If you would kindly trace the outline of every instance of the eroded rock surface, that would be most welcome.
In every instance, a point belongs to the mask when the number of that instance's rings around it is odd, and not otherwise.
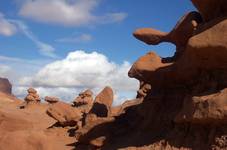
[[[74,106],[79,109],[81,109],[79,110],[83,113],[88,113],[91,109],[93,105],[94,101],[93,100],[93,92],[90,90],[85,90],[85,91],[80,93],[73,102]]]
[[[112,88],[108,87],[105,87],[96,97],[92,108],[90,112],[90,113],[94,113],[95,114],[99,117],[107,117],[109,116],[111,112],[110,111],[113,101],[113,92]]]
[[[79,109],[74,108],[69,104],[62,102],[58,102],[50,106],[47,110],[47,114],[55,119],[60,125],[65,126],[73,126],[77,125],[81,118],[82,118],[82,114]]]
[[[25,98],[26,99],[24,99],[27,104],[33,104],[40,103],[41,100],[37,92],[34,88],[30,88],[27,90],[28,94]]]

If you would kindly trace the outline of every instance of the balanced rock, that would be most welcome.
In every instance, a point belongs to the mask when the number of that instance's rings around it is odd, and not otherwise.
[[[55,119],[60,125],[65,126],[72,126],[77,125],[77,124],[80,120],[82,117],[82,113],[77,109],[73,107],[69,104],[62,102],[57,102],[50,106],[47,110],[47,114]]]
[[[61,100],[59,98],[55,97],[46,96],[45,99],[45,101],[51,104],[59,102]]]
[[[27,104],[32,103],[40,103],[41,100],[37,92],[34,88],[30,88],[27,90],[28,94],[25,98],[26,99],[24,99]]]
[[[92,108],[90,112],[90,113],[94,113],[95,114],[99,117],[107,117],[111,112],[110,113],[111,106],[113,102],[113,92],[112,88],[108,87],[105,87],[96,97]]]
[[[12,90],[12,86],[8,79],[4,78],[0,78],[0,92],[7,94],[11,94]]]
[[[150,28],[144,28],[136,30],[133,34],[136,38],[150,45],[156,45],[162,42],[169,42],[175,44],[177,48],[176,49],[175,57],[177,57],[181,54],[184,49],[189,38],[193,36],[194,32],[197,27],[202,21],[201,15],[197,12],[195,12],[193,11],[183,16],[178,22],[171,32],[167,33]]]

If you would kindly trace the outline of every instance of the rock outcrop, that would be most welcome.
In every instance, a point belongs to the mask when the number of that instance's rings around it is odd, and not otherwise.
[[[51,96],[50,98],[50,96],[46,96],[45,99],[45,101],[51,104],[53,104],[59,102],[61,100],[59,98]]]
[[[58,102],[50,106],[47,110],[47,114],[52,117],[62,126],[72,126],[79,125],[79,123],[82,117],[82,115],[81,111],[75,108],[74,108],[69,104],[62,102]]]
[[[227,1],[225,0],[191,0],[192,2],[198,10],[202,15],[205,21],[207,21],[207,22],[214,19],[221,17],[227,16]]]
[[[24,99],[27,104],[35,104],[40,103],[41,100],[37,92],[34,88],[30,88],[27,90],[28,94],[25,98],[26,99]]]
[[[113,92],[112,88],[108,87],[105,87],[96,97],[92,108],[90,112],[91,113],[95,114],[99,117],[107,117],[109,116],[111,112],[111,108],[113,101]]]
[[[65,150],[74,148],[80,150],[92,149],[115,150],[117,149],[144,150],[227,150],[227,42],[227,31],[226,0],[192,0],[193,4],[198,8],[198,12],[191,12],[182,17],[175,27],[171,32],[167,33],[153,29],[140,29],[135,32],[134,36],[145,43],[154,45],[164,42],[170,42],[176,44],[176,53],[174,57],[168,58],[162,58],[154,52],[150,52],[139,58],[132,66],[128,73],[129,77],[139,80],[140,86],[137,92],[137,98],[131,101],[127,101],[120,106],[112,107],[113,97],[113,90],[109,87],[104,88],[96,97],[93,102],[93,93],[89,90],[80,93],[73,103],[73,105],[58,101],[48,96],[46,100],[53,104],[34,105],[39,109],[17,109],[18,104],[14,102],[5,104],[6,103],[0,100],[0,136],[0,149],[14,149],[22,143],[20,149],[58,149]],[[27,103],[39,103],[40,100],[35,89],[28,89],[29,94],[25,99]]]
[[[199,150],[210,149],[214,150],[219,149],[227,149],[226,132],[227,134],[226,123],[227,77],[227,44],[226,40],[227,36],[226,0],[220,0],[214,1],[210,0],[191,0],[200,12],[193,12],[189,13],[182,18],[171,32],[166,33],[153,29],[140,29],[135,32],[134,36],[145,43],[155,45],[164,42],[170,42],[176,44],[176,55],[172,58],[161,58],[153,52],[150,52],[144,56],[140,57],[133,65],[129,72],[129,76],[140,80],[140,88],[137,96],[141,102],[135,105],[130,105],[126,107],[125,111],[121,111],[121,107],[115,107],[112,114],[116,118],[111,122],[105,122],[94,127],[88,132],[84,133],[83,138],[78,140],[85,144],[103,149],[194,149]],[[97,131],[104,131],[99,135]],[[100,141],[98,144],[91,141]]]
[[[12,85],[9,81],[8,79],[4,78],[0,78],[0,92],[11,95],[12,93]]]
[[[88,113],[91,109],[93,105],[93,92],[90,90],[86,90],[83,92],[79,93],[78,97],[75,97],[77,98],[73,101],[74,107],[76,107],[83,113]]]
[[[150,45],[156,45],[162,42],[168,42],[172,43],[176,45],[176,52],[174,58],[175,61],[176,57],[182,56],[181,55],[183,50],[184,52],[186,44],[187,43],[189,38],[193,36],[194,32],[203,21],[202,17],[201,16],[198,12],[191,12],[183,16],[173,29],[169,33],[165,33],[161,31],[155,29],[149,28],[145,28],[139,29],[136,31],[135,31],[133,35],[138,39]]]

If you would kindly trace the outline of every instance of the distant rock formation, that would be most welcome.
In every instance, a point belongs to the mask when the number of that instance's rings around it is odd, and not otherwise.
[[[92,108],[90,112],[91,113],[95,114],[99,117],[108,117],[110,114],[111,108],[113,101],[113,91],[111,87],[105,87],[96,97]]]
[[[45,101],[51,104],[53,104],[59,102],[61,100],[59,98],[51,96],[52,97],[48,96],[47,96],[43,99],[45,99]]]
[[[91,110],[91,109],[93,105],[93,92],[90,90],[85,90],[85,91],[80,93],[73,102],[73,105],[79,109],[82,111],[80,112],[87,113]]]
[[[8,79],[4,78],[0,78],[0,92],[7,94],[10,94],[11,96],[12,92],[12,85],[9,81]]]
[[[24,99],[27,104],[33,104],[40,103],[41,100],[37,92],[34,88],[30,88],[27,90],[28,94],[25,98],[26,99]]]

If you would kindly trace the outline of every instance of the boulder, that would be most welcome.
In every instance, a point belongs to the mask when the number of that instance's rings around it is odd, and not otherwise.
[[[90,113],[94,113],[95,114],[99,117],[105,117],[109,116],[111,112],[110,111],[111,105],[112,107],[113,99],[113,92],[112,88],[108,87],[105,87],[96,97],[92,108],[90,112]]]
[[[8,79],[4,78],[0,78],[0,92],[7,94],[11,94],[12,92],[12,86]]]
[[[47,96],[45,97],[45,101],[51,104],[59,102],[61,100],[59,98],[55,97],[51,96],[53,97]]]
[[[62,102],[57,102],[50,106],[47,110],[47,114],[52,117],[62,126],[75,126],[79,122],[82,117],[82,113],[77,109],[73,107],[69,104]]]

